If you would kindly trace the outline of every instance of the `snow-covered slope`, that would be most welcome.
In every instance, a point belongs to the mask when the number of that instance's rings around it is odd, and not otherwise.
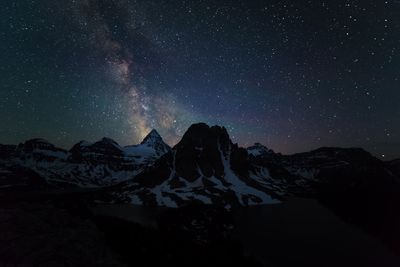
[[[257,167],[259,171],[267,168],[273,179],[267,179],[269,183],[274,189],[275,192],[280,192],[285,195],[290,195],[311,196],[329,193],[339,194],[353,190],[359,186],[369,187],[373,184],[383,180],[382,184],[387,183],[391,180],[394,173],[383,162],[376,158],[366,151],[360,148],[347,148],[323,147],[309,152],[287,155],[283,155],[269,152],[267,153],[260,153],[256,156],[252,157],[252,163]]]
[[[362,149],[322,148],[313,151],[291,155],[280,155],[260,144],[244,149],[232,143],[225,128],[217,126],[210,127],[200,122],[191,126],[177,145],[171,149],[154,129],[139,145],[122,147],[111,139],[105,138],[93,143],[81,141],[68,151],[56,147],[43,139],[33,139],[17,146],[7,145],[0,145],[0,189],[16,186],[41,186],[45,184],[60,187],[74,186],[85,187],[112,187],[104,190],[107,201],[130,203],[145,205],[175,207],[194,202],[232,207],[269,203],[276,203],[290,196],[301,196],[314,197],[329,196],[333,199],[340,194],[368,190],[374,193],[378,187],[383,191],[398,185],[399,180],[393,167],[389,168],[381,161]]]
[[[10,166],[19,166],[33,171],[45,179],[49,184],[61,187],[71,186],[88,187],[99,187],[113,185],[132,178],[154,162],[155,160],[168,151],[169,147],[164,143],[161,137],[153,142],[143,142],[139,145],[122,148],[113,140],[108,138],[104,138],[94,143],[82,141],[73,146],[71,150],[67,151],[56,147],[45,140],[41,139],[33,139],[26,142],[15,147],[5,146],[0,147],[3,152],[4,156],[0,158],[2,165],[6,170]],[[144,140],[154,140],[155,131],[152,131]]]
[[[140,144],[131,146],[127,146],[123,148],[123,152],[126,158],[130,158],[138,163],[145,165],[143,166],[148,166],[153,165],[154,161],[172,149],[163,141],[163,140],[156,130],[152,130],[144,139]]]
[[[254,157],[261,156],[265,156],[267,155],[274,154],[274,151],[270,149],[269,149],[263,145],[259,143],[255,143],[254,145],[247,148],[247,150],[248,154],[254,156]]]
[[[250,176],[249,169],[242,170],[240,157],[247,161],[247,152],[232,143],[225,128],[216,126],[210,127],[205,124],[195,124],[190,127],[181,140],[172,150],[158,160],[153,167],[139,175],[113,192],[114,197],[122,201],[129,201],[136,204],[155,205],[174,207],[184,205],[190,202],[198,202],[208,204],[218,204],[228,206],[250,205],[264,203],[275,203],[279,202],[277,195],[262,185],[254,181]]]

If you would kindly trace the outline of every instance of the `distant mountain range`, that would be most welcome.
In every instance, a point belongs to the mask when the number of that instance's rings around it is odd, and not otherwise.
[[[43,139],[33,139],[18,145],[0,145],[0,188],[20,187],[81,188],[106,188],[113,202],[123,202],[149,206],[160,206],[177,207],[193,202],[208,204],[216,204],[228,207],[275,203],[292,196],[316,196],[324,198],[355,191],[386,190],[384,187],[396,188],[399,182],[400,165],[399,161],[383,162],[362,149],[354,148],[322,148],[309,152],[290,155],[279,154],[258,143],[246,149],[232,143],[227,131],[224,127],[216,126],[211,127],[203,123],[191,125],[178,144],[171,149],[156,131],[152,130],[139,145],[122,147],[111,139],[105,138],[93,143],[82,141],[76,144],[68,151],[56,147]]]
[[[61,188],[70,187],[76,187],[95,188],[117,184],[122,181],[131,179],[147,167],[151,165],[161,156],[169,151],[170,147],[164,143],[162,139],[154,129],[148,135],[140,144],[131,146],[121,147],[114,141],[108,138],[104,138],[94,143],[82,141],[73,146],[69,151],[56,147],[45,140],[41,139],[32,139],[16,146],[8,145],[0,145],[0,163],[1,161],[0,187],[20,186],[30,182],[29,176],[23,175],[10,180],[10,176],[14,175],[16,170],[22,171],[31,174],[37,184],[39,176],[44,184]]]

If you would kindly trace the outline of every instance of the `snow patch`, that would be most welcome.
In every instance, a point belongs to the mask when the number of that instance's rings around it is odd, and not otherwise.
[[[280,203],[267,194],[254,188],[249,186],[245,183],[235,174],[231,168],[230,163],[230,157],[231,151],[227,151],[229,152],[226,158],[223,152],[220,144],[218,141],[218,147],[221,157],[222,162],[224,167],[225,176],[225,180],[232,185],[228,187],[233,190],[236,194],[240,204],[245,205],[243,201],[243,195],[252,195],[257,197],[261,199],[263,203],[268,204]]]

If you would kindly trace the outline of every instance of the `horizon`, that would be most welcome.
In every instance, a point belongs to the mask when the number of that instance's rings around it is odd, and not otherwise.
[[[81,142],[87,142],[92,144],[96,142],[100,141],[105,138],[110,139],[114,141],[122,148],[130,146],[136,146],[140,144],[152,131],[156,131],[163,141],[165,143],[172,148],[180,142],[183,136],[183,134],[176,144],[171,144],[167,142],[157,129],[151,129],[140,141],[133,143],[129,143],[125,144],[116,139],[109,136],[103,136],[93,140],[87,139],[81,139],[77,141],[72,141],[71,145],[66,145],[58,144],[57,142],[47,138],[42,137],[38,137],[28,138],[24,140],[18,142],[12,143],[0,143],[4,145],[18,145],[30,140],[41,139],[50,143],[57,147],[68,151],[75,145]],[[226,129],[231,140],[234,144],[238,144],[240,148],[241,147],[246,149],[258,143],[274,151],[274,153],[279,153],[283,155],[291,155],[313,151],[322,148],[342,148],[347,149],[356,148],[360,148],[369,153],[370,153],[377,158],[383,161],[390,161],[400,159],[400,155],[386,156],[382,157],[382,155],[376,155],[370,151],[362,147],[350,146],[320,146],[312,148],[308,150],[301,151],[297,151],[290,153],[285,153],[268,146],[264,143],[256,141],[254,143],[247,145],[243,145],[238,142],[234,142],[230,133],[228,129],[222,125],[210,125],[206,123],[210,127],[216,126],[220,127],[224,127]],[[199,122],[191,125],[203,123],[205,122]]]

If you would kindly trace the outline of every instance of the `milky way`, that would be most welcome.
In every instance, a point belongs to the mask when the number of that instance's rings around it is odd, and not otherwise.
[[[17,143],[33,137],[42,137],[67,148],[82,139],[94,141],[106,136],[114,139],[123,145],[138,143],[154,127],[172,145],[176,143],[191,124],[197,122],[224,125],[235,142],[245,146],[260,142],[277,151],[285,153],[299,152],[323,146],[363,147],[382,159],[400,157],[400,109],[398,105],[400,97],[400,41],[400,6],[398,1],[222,1],[200,0],[196,1],[92,0],[73,0],[51,1],[22,0],[3,3],[1,11],[0,38],[0,87],[0,121],[7,126],[0,129],[0,143]]]
[[[175,125],[180,112],[172,96],[161,92],[160,88],[154,88],[154,84],[149,85],[147,81],[147,69],[158,70],[157,51],[151,51],[157,48],[144,33],[142,28],[146,23],[146,18],[141,5],[133,1],[109,1],[93,0],[76,2],[73,9],[78,26],[84,25],[84,34],[91,35],[93,48],[98,52],[98,56],[103,57],[107,73],[115,84],[115,89],[123,92],[122,96],[127,100],[125,113],[127,122],[132,130],[131,134],[138,140],[142,139],[154,128],[158,128],[167,133],[166,140],[172,143],[176,143],[180,134],[180,128]]]

